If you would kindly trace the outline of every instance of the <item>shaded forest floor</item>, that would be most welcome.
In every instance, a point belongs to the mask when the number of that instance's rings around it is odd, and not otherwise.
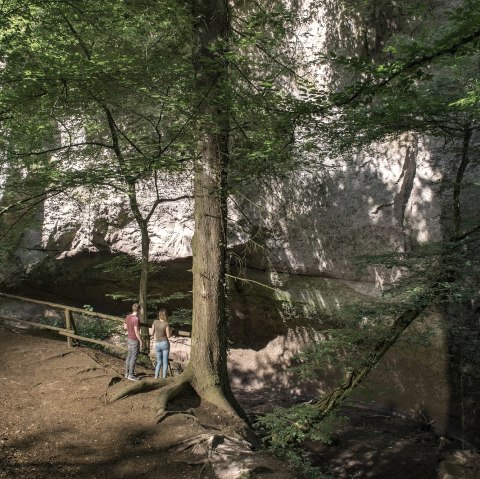
[[[180,400],[175,406],[180,409],[193,408],[197,419],[180,415],[168,417],[156,426],[153,404],[154,392],[127,398],[108,405],[104,400],[106,388],[112,377],[123,374],[123,361],[95,350],[80,347],[69,349],[64,341],[55,340],[33,330],[22,330],[0,321],[0,399],[2,406],[0,417],[0,478],[36,479],[53,478],[110,478],[183,479],[198,478],[202,468],[198,457],[176,454],[169,448],[179,441],[210,431],[224,431],[228,427],[212,409],[191,399]],[[438,438],[415,422],[358,409],[344,410],[347,419],[339,431],[339,443],[329,447],[310,443],[308,452],[315,463],[324,470],[329,469],[337,478],[417,479],[436,478],[439,458]],[[277,479],[299,477],[278,460],[260,453],[259,467],[252,477]],[[261,409],[269,398],[249,397],[246,391],[238,391],[238,397],[248,412]],[[152,376],[151,371],[141,369],[137,372]],[[204,470],[203,478],[210,477],[208,471]]]

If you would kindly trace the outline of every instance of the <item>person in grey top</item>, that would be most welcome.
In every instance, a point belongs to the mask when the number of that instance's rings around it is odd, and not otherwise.
[[[163,365],[162,372],[162,378],[165,379],[167,374],[168,366],[168,359],[170,347],[169,339],[171,335],[167,317],[167,311],[163,309],[158,310],[158,319],[153,322],[152,326],[149,330],[150,335],[154,337],[155,343],[156,361],[155,378],[159,378],[160,369]]]
[[[134,303],[132,306],[132,313],[125,318],[124,327],[127,333],[127,343],[128,351],[125,364],[125,378],[131,380],[138,380],[135,374],[135,365],[139,351],[142,347],[143,343],[140,334],[140,320],[138,315],[140,308],[138,303]]]

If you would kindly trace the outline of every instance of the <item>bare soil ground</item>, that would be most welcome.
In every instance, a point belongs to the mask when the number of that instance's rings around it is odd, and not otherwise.
[[[176,454],[169,448],[182,440],[210,432],[223,433],[229,426],[207,405],[186,402],[175,404],[180,409],[195,407],[196,420],[188,416],[178,415],[168,417],[160,424],[156,425],[155,410],[152,404],[155,392],[129,397],[107,405],[104,399],[106,388],[112,377],[123,376],[124,361],[92,349],[79,347],[68,348],[66,342],[52,339],[34,330],[22,330],[0,322],[0,400],[2,406],[0,416],[0,478],[31,479],[58,478],[108,478],[122,479],[139,478],[186,479],[211,476],[207,468],[202,470],[202,457]],[[260,471],[256,477],[292,477],[284,474],[285,464],[263,455]],[[139,369],[137,373],[152,375],[150,371]]]
[[[123,361],[96,350],[80,347],[68,348],[66,342],[54,339],[36,330],[26,330],[0,321],[0,402],[0,479],[93,478],[191,479],[214,477],[207,469],[202,469],[201,458],[190,454],[177,455],[170,447],[184,439],[212,432],[224,433],[228,426],[215,410],[190,398],[184,399],[174,405],[180,409],[194,408],[196,418],[182,415],[170,416],[157,426],[153,404],[155,392],[129,397],[111,404],[105,402],[106,389],[112,378],[123,375]],[[338,478],[407,479],[435,479],[439,456],[436,439],[431,432],[422,430],[417,423],[357,409],[345,412],[349,419],[339,432],[339,444],[328,447],[312,443],[307,452],[320,468],[332,471]],[[254,477],[267,479],[294,478],[300,475],[291,472],[286,465],[263,454]],[[238,391],[240,400],[249,412],[260,411],[269,398],[251,397]],[[139,368],[139,373],[151,376],[153,372]]]

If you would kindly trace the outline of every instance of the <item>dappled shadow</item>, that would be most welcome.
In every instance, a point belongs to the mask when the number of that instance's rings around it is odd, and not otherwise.
[[[230,327],[231,339],[230,367],[234,387],[240,395],[260,394],[272,401],[282,402],[287,395],[293,401],[326,391],[340,376],[337,368],[326,369],[314,382],[300,379],[290,368],[294,353],[304,344],[316,339],[311,331],[320,330],[332,310],[338,311],[352,299],[341,283],[306,284],[304,277],[292,276],[285,285],[277,274],[283,272],[368,282],[356,287],[371,291],[374,284],[380,290],[400,276],[398,270],[373,266],[361,271],[354,263],[360,257],[383,253],[408,251],[415,243],[439,240],[443,235],[439,218],[445,217],[445,209],[439,201],[444,165],[436,166],[430,160],[437,145],[431,141],[411,135],[374,146],[371,150],[339,160],[327,159],[321,169],[294,173],[288,178],[270,181],[262,191],[256,185],[246,192],[247,200],[238,197],[238,203],[249,218],[239,225],[256,241],[263,240],[271,253],[267,256],[253,241],[235,250],[250,267],[267,270],[262,279],[272,290],[263,294],[254,293],[248,283],[234,282],[230,297],[231,311]],[[436,362],[417,369],[398,348],[381,361],[385,378],[372,375],[377,391],[371,398],[411,412],[426,410],[443,427],[445,416],[444,404],[448,401],[445,383],[445,353],[441,347],[431,355]],[[408,19],[402,18],[392,1],[373,2],[375,9],[353,18],[344,14],[347,2],[323,1],[325,10],[318,26],[326,32],[322,49],[338,51],[361,51],[372,58],[379,55],[389,35],[404,28]],[[78,307],[88,303],[96,310],[116,314],[126,313],[125,303],[105,298],[105,294],[121,288],[135,291],[134,277],[120,286],[92,268],[94,263],[103,261],[110,253],[99,253],[58,261],[58,271],[64,268],[65,274],[46,278],[37,294],[59,295]],[[190,292],[189,259],[182,263],[164,263],[165,269],[152,279],[152,293],[165,296],[178,291]],[[464,377],[464,362],[451,364],[451,415],[459,425],[458,408],[464,406],[465,395],[456,396]],[[170,304],[174,308],[191,308],[191,299],[182,299]],[[424,345],[418,345],[416,356],[424,363],[429,354]],[[460,354],[452,334],[450,351],[454,357]],[[475,421],[479,411],[473,406],[466,410]],[[477,331],[475,312],[468,331]],[[469,398],[474,398],[476,381],[471,381]],[[323,81],[337,83],[337,71]],[[468,374],[477,369],[477,363],[468,362]],[[247,280],[256,277],[251,271],[244,276]]]
[[[59,477],[117,478],[154,477],[174,478],[195,475],[199,467],[175,462],[167,465],[169,454],[167,446],[189,434],[195,434],[191,419],[176,419],[175,425],[167,422],[161,426],[155,425],[155,410],[151,407],[148,396],[142,401],[128,399],[108,406],[103,402],[102,393],[110,377],[124,368],[120,360],[110,361],[108,356],[91,356],[81,348],[69,349],[65,345],[2,328],[2,386],[0,391],[3,407],[0,435],[0,459],[2,478],[44,479]]]
[[[161,477],[166,479],[182,477],[191,477],[197,474],[201,466],[182,463],[170,463],[171,454],[165,449],[159,448],[155,439],[159,432],[155,427],[148,429],[138,427],[134,424],[125,424],[124,431],[118,431],[111,444],[100,446],[96,438],[80,438],[77,431],[71,428],[59,427],[25,435],[19,441],[12,437],[4,438],[0,466],[6,478],[37,478],[72,477],[95,478],[99,477],[132,479],[140,477]],[[88,440],[92,441],[92,446],[84,441]]]
[[[2,158],[0,165],[0,209],[1,213],[0,218],[0,259],[2,266],[0,274],[0,284],[2,288],[17,284],[20,278],[24,279],[25,273],[23,269],[24,263],[28,263],[31,273],[48,255],[41,247],[41,232],[45,214],[43,203],[37,205],[38,199],[35,195],[41,196],[43,187],[41,183],[29,177],[25,177],[24,172],[13,162],[6,161]],[[31,200],[32,196],[35,200]]]
[[[377,367],[354,393],[352,397],[366,404],[382,406],[388,414],[398,410],[411,417],[423,415],[433,422],[433,429],[441,434],[445,428],[447,416],[449,387],[446,373],[447,367],[446,347],[444,333],[438,322],[438,318],[430,318],[412,330],[407,331],[404,338],[388,352]],[[275,405],[286,406],[320,397],[338,384],[344,374],[341,365],[341,356],[334,357],[315,370],[314,377],[304,377],[295,368],[298,364],[294,355],[315,339],[308,330],[290,330],[287,336],[280,335],[261,350],[243,349],[232,348],[229,352],[229,368],[232,387],[242,403],[249,409],[258,412],[270,412]],[[425,334],[429,335],[431,341],[418,343],[418,338],[423,338]]]
[[[333,472],[338,479],[360,478],[381,479],[437,479],[437,471],[440,454],[438,447],[438,439],[428,428],[424,428],[420,422],[389,415],[379,410],[361,409],[353,407],[339,412],[343,419],[340,423],[333,444],[328,446],[312,442],[306,444],[308,455],[314,465],[321,469]]]
[[[291,477],[283,464],[264,454],[235,448],[235,440],[229,441],[230,434],[235,436],[228,419],[218,414],[217,409],[195,397],[183,397],[171,403],[169,409],[190,413],[169,416],[156,425],[155,392],[129,397],[108,405],[104,403],[102,393],[112,370],[122,369],[123,363],[100,353],[92,356],[83,349],[70,349],[51,341],[24,335],[2,328],[2,386],[0,394],[4,406],[1,418],[0,443],[0,473],[4,478],[43,479],[61,477],[116,478],[160,477],[164,479],[199,477],[208,450],[194,452],[170,449],[175,445],[200,436],[226,443],[209,456],[216,468],[225,470],[234,462],[238,468],[262,469],[255,477],[271,477],[262,473],[268,471],[274,477]],[[213,478],[213,474],[207,468],[201,477]],[[24,375],[16,375],[20,368]]]
[[[412,242],[441,239],[440,226],[429,219],[439,217],[441,212],[440,205],[433,200],[441,176],[429,165],[430,155],[427,142],[408,136],[386,144],[377,145],[375,150],[331,162],[331,168],[324,168],[314,172],[294,173],[280,183],[273,181],[261,191],[251,191],[248,195],[259,208],[249,210],[250,224],[240,224],[247,229],[251,229],[252,225],[269,225],[270,236],[263,238],[272,253],[269,258],[269,267],[278,271],[293,272],[312,275],[377,282],[380,286],[395,279],[397,271],[371,267],[366,272],[354,265],[354,259],[363,256],[407,250]],[[264,252],[248,244],[244,254],[248,265],[261,268],[266,266],[259,259]]]

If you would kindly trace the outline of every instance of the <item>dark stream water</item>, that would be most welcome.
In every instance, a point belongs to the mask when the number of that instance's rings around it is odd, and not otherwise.
[[[117,273],[104,270],[103,266],[113,257],[106,253],[80,255],[62,260],[57,262],[54,273],[36,274],[33,278],[29,278],[14,290],[8,291],[14,294],[23,295],[30,298],[53,302],[82,308],[87,305],[95,311],[102,313],[122,316],[128,313],[132,302],[138,295],[139,276],[136,271],[131,274],[126,270],[117,269]],[[185,297],[178,299],[171,299],[160,305],[173,310],[179,308],[191,309],[191,260],[183,260],[164,264],[159,270],[150,274],[149,295],[153,298],[168,297],[175,293],[180,293]],[[111,296],[120,294],[134,299],[116,299]]]

